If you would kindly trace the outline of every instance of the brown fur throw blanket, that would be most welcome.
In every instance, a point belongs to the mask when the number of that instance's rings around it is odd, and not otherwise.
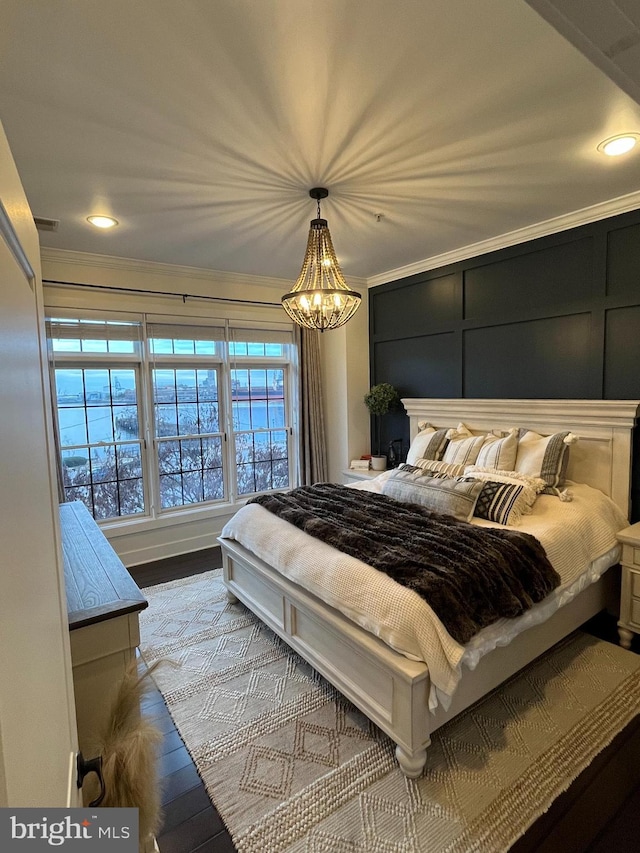
[[[417,505],[397,501],[387,496],[326,483],[255,497],[253,501],[307,533],[387,574],[397,582],[416,592],[425,599],[455,639],[463,645],[482,628],[503,617],[517,617],[559,585],[560,577],[551,565],[541,544],[531,535],[509,529],[481,527],[443,515]]]

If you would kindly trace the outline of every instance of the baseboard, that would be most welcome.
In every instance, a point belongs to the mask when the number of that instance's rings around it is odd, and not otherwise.
[[[125,566],[129,568],[169,558],[176,557],[218,546],[217,537],[221,534],[218,529],[195,536],[191,536],[166,542],[158,542],[136,547],[127,546],[122,540],[112,539],[110,543]]]

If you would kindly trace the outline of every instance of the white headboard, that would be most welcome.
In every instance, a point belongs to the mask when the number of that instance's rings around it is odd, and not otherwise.
[[[461,421],[474,433],[486,432],[492,429],[508,430],[513,427],[529,428],[545,435],[568,429],[580,437],[579,441],[571,446],[567,478],[599,489],[612,498],[628,518],[630,512],[632,444],[632,432],[638,416],[640,401],[622,400],[540,400],[514,399],[449,399],[407,398],[402,401],[410,420],[410,439],[417,435],[419,422],[426,421],[436,428],[455,427]]]

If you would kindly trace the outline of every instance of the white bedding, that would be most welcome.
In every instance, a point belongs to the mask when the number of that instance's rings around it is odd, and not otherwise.
[[[521,631],[547,618],[619,560],[619,549],[615,534],[628,523],[616,505],[600,491],[581,484],[570,484],[573,500],[565,503],[554,496],[540,495],[532,512],[516,528],[537,536],[561,579],[561,585],[547,598],[516,619],[503,619],[479,632],[465,647],[453,639],[428,605],[419,595],[395,582],[385,574],[299,530],[257,504],[249,504],[240,509],[224,527],[221,537],[235,540],[286,576],[409,658],[427,662],[432,686],[429,705],[433,711],[440,703],[447,709],[461,676],[463,664],[473,669],[483,655],[497,646],[507,644]],[[379,492],[390,472],[385,472],[375,479],[351,485],[356,489]],[[473,519],[480,526],[501,526],[479,519]]]

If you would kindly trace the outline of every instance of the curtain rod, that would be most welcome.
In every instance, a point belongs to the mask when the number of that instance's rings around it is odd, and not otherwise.
[[[281,303],[275,303],[252,300],[248,300],[226,297],[218,297],[185,293],[179,293],[167,291],[147,290],[139,288],[132,288],[68,282],[49,279],[43,279],[43,284],[50,284],[70,287],[74,287],[104,290],[114,292],[149,294],[159,296],[167,296],[177,298],[181,298],[184,304],[189,299],[225,302],[281,308]]]

